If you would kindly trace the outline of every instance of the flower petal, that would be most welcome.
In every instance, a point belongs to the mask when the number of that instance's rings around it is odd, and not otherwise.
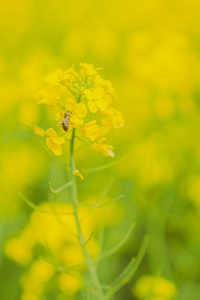
[[[107,109],[107,105],[106,101],[102,100],[97,100],[96,103],[96,105],[100,110],[105,111]]]
[[[103,98],[105,94],[105,90],[101,87],[96,87],[93,92],[94,98],[94,99],[98,99],[99,100]]]
[[[56,144],[59,145],[61,145],[65,143],[65,139],[62,137],[52,137],[52,141]]]
[[[86,116],[87,114],[87,106],[83,103],[78,103],[76,107],[76,114],[78,117],[82,117],[82,118]]]
[[[112,97],[108,94],[106,94],[104,100],[106,101],[107,105],[110,105],[112,102]]]
[[[77,117],[76,115],[72,115],[70,121],[74,128],[76,128],[82,126],[84,122],[82,118]]]
[[[83,91],[85,92],[84,93],[87,99],[88,98],[90,100],[94,99],[93,98],[93,94],[91,90],[87,89]]]
[[[54,143],[51,138],[47,138],[46,141],[46,143],[49,148],[50,149],[51,149],[56,156],[58,156],[62,154],[63,152],[60,146]]]
[[[66,109],[70,111],[72,111],[76,109],[76,107],[77,103],[75,99],[71,98],[67,98],[66,103]]]
[[[43,137],[45,135],[45,131],[41,128],[35,125],[34,126],[34,133]]]
[[[46,132],[47,135],[51,137],[58,137],[58,135],[54,129],[53,128],[49,128]]]
[[[97,108],[95,103],[93,102],[95,101],[88,101],[88,106],[89,110],[93,113],[96,113],[97,112]]]

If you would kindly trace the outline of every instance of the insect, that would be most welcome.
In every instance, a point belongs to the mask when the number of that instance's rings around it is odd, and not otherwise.
[[[57,125],[61,124],[63,129],[63,130],[67,132],[69,128],[70,117],[72,113],[71,111],[66,111],[63,116],[64,117],[61,121],[61,123],[57,124]]]

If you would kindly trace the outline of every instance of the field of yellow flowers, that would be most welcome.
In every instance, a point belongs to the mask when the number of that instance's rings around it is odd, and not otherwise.
[[[0,108],[1,136],[0,159],[0,244],[0,300],[195,300],[199,300],[200,296],[200,115],[200,0],[141,0],[100,0],[59,0],[55,1],[23,0],[0,1],[0,77],[1,95]]]

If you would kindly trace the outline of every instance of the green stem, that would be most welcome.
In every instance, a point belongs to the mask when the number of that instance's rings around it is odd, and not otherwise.
[[[91,258],[87,250],[85,241],[82,232],[78,215],[78,193],[76,179],[72,172],[76,170],[75,166],[74,157],[74,150],[75,130],[77,129],[73,129],[70,144],[70,181],[72,182],[71,191],[71,198],[73,205],[75,218],[78,230],[78,234],[79,240],[84,252],[85,257],[85,261],[87,265],[92,285],[92,289],[91,291],[95,296],[94,300],[105,300],[105,297],[100,284],[97,273],[95,264],[93,263]]]

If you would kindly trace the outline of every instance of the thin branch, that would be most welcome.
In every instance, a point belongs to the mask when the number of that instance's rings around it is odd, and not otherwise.
[[[124,245],[131,235],[133,231],[133,229],[135,225],[135,223],[132,223],[131,226],[128,231],[125,235],[120,241],[120,242],[110,249],[101,254],[101,256],[97,259],[93,261],[95,262],[101,260],[113,254],[118,252],[120,248]]]
[[[101,208],[106,206],[114,202],[118,201],[124,197],[124,195],[120,195],[114,198],[110,201],[106,203],[102,204],[94,204],[94,205],[86,203],[78,202],[79,205],[92,207],[95,208]]]
[[[73,184],[72,181],[70,181],[68,182],[57,189],[53,189],[51,185],[51,182],[49,182],[49,188],[50,192],[51,192],[56,195],[57,194],[69,187]]]
[[[133,276],[137,270],[145,254],[148,243],[149,238],[146,236],[145,236],[138,254],[136,258],[132,258],[129,264],[128,265],[122,272],[113,282],[110,286],[110,290],[107,294],[107,300],[121,288],[130,281],[130,280]]]
[[[94,231],[92,231],[88,239],[84,242],[83,246],[84,246],[85,248],[86,244],[88,244],[88,243],[91,239],[94,233]]]
[[[60,215],[74,215],[74,213],[56,212],[48,211],[46,211],[44,210],[39,208],[39,206],[35,205],[32,201],[27,198],[21,193],[19,193],[19,197],[30,207],[34,210],[39,212],[47,214]]]
[[[90,145],[84,145],[80,147],[73,152],[76,153],[85,148],[89,146]]]
[[[96,167],[86,170],[82,171],[82,174],[86,174],[96,172],[101,171],[110,167],[114,165],[119,162],[119,161],[125,157],[125,155],[122,155],[120,158],[112,162]]]
[[[79,140],[85,144],[89,146],[92,146],[92,143],[87,142],[79,137],[77,136],[74,137]]]

